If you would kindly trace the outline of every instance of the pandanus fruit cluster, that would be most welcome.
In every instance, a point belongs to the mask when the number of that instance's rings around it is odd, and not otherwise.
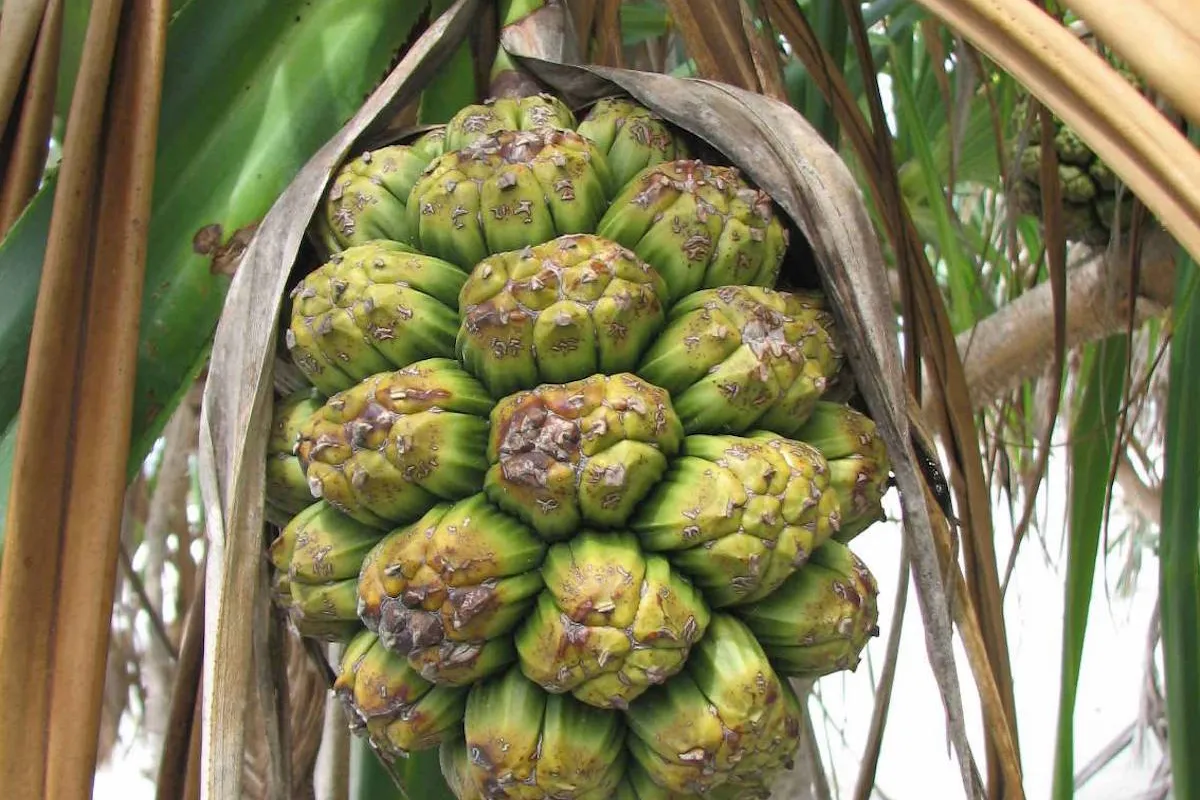
[[[416,139],[358,154],[335,175],[316,224],[329,260],[301,279],[292,294],[285,346],[313,387],[279,403],[268,463],[268,513],[281,531],[271,547],[275,596],[300,634],[346,643],[335,688],[357,729],[387,758],[438,746],[446,783],[459,798],[764,798],[797,749],[804,710],[787,679],[854,668],[877,623],[876,582],[845,543],[881,517],[889,460],[872,421],[846,403],[852,384],[831,310],[820,292],[777,286],[794,234],[770,198],[735,166],[692,156],[702,148],[632,100],[612,97],[576,114],[554,96],[538,95],[465,107],[448,124]]]

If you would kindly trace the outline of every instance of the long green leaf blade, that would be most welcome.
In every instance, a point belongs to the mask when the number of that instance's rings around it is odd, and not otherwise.
[[[1071,452],[1072,486],[1068,512],[1068,563],[1066,576],[1061,687],[1054,768],[1053,797],[1060,800],[1072,797],[1074,777],[1074,712],[1107,492],[1110,458],[1114,445],[1126,371],[1129,344],[1126,335],[1120,334],[1098,342],[1085,360],[1081,376],[1082,395],[1071,430]]]
[[[355,800],[456,800],[441,775],[438,749],[433,749],[410,754],[407,758],[397,760],[395,766],[403,788],[398,788],[392,777],[369,747],[364,739],[355,739],[351,766],[351,797]]]
[[[1200,304],[1196,295],[1200,277],[1195,261],[1181,247],[1177,262],[1177,320],[1171,347],[1160,548],[1160,600],[1168,730],[1174,797],[1189,798],[1200,795],[1200,680],[1200,499],[1200,429],[1192,418],[1200,388]],[[1193,133],[1193,141],[1200,140],[1200,134]]]

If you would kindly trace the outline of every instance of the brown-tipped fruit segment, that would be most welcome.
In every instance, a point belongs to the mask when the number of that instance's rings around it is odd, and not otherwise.
[[[699,289],[732,285],[772,286],[776,282],[788,242],[788,233],[767,194],[748,185],[736,168],[707,165],[701,161],[677,160],[648,167],[632,178],[614,199],[595,232],[629,247],[661,273],[667,284],[672,302]]]
[[[346,640],[361,628],[357,610],[359,573],[365,556],[380,540],[382,532],[355,521],[323,502],[316,502],[300,512],[271,544],[269,554],[275,569],[287,578],[276,580],[276,597],[301,635],[330,640]]]
[[[358,582],[359,612],[368,628],[378,633],[386,647],[405,657],[428,681],[465,686],[516,660],[510,631],[527,615],[543,583],[540,569],[547,546],[527,526],[491,505],[481,493],[457,503],[439,505],[414,524],[389,534],[367,557]]]
[[[343,165],[332,181],[317,223],[320,235],[330,253],[373,240],[383,239],[412,244],[414,240],[405,211],[411,189],[428,164],[443,153],[445,134],[440,128],[425,133],[411,143],[387,146],[365,152]]]
[[[454,115],[446,127],[446,152],[456,151],[468,146],[485,137],[505,131],[528,131],[546,127],[563,130],[574,130],[576,122],[574,115],[562,101],[553,95],[543,93],[519,98],[508,97],[487,99],[484,103],[466,106]]]
[[[489,255],[540,244],[562,234],[593,232],[612,195],[611,179],[603,155],[591,141],[571,131],[543,128],[533,131],[506,131],[482,137],[465,148],[448,153],[433,162],[414,187],[407,208],[409,224],[416,231],[420,250],[469,270]]]
[[[675,567],[692,578],[715,608],[753,601],[769,594],[810,558],[838,526],[838,497],[830,489],[829,468],[820,453],[808,445],[768,433],[762,438],[696,435],[684,439],[683,456],[675,460],[667,474],[638,509],[630,524],[647,550],[666,552]]]
[[[605,155],[616,186],[622,187],[643,169],[688,157],[687,149],[682,139],[676,135],[667,122],[650,110],[627,98],[615,97],[602,99],[595,104],[577,128],[578,133],[594,141]]]
[[[312,504],[313,500],[303,469],[295,452],[301,426],[314,413],[322,407],[324,399],[315,389],[307,388],[296,392],[276,402],[273,413],[272,426],[268,440],[265,470],[265,512],[268,520],[281,527],[286,526],[293,516]]]
[[[548,384],[504,398],[492,412],[487,454],[489,465],[484,488],[493,502],[529,523],[544,539],[555,540],[571,536],[584,524],[601,528],[620,528],[666,470],[669,459],[679,451],[683,432],[666,392],[629,373],[598,375],[563,384]]]
[[[415,520],[439,502],[464,498],[481,490],[486,469],[487,417],[494,404],[482,385],[450,359],[428,359],[394,372],[379,373],[334,396],[302,426],[297,451],[312,493],[365,524],[386,529]]]
[[[549,695],[515,668],[474,686],[468,698],[465,719],[465,745],[471,782],[481,797],[521,800],[612,800],[626,768],[625,726],[619,712],[587,706],[569,695]]]
[[[714,614],[707,634],[694,648],[685,669],[666,683],[648,691],[625,713],[631,732],[627,743],[634,763],[631,776],[640,768],[654,785],[685,796],[715,797],[719,791],[732,792],[732,796],[765,797],[761,790],[770,785],[798,747],[802,718],[799,703],[787,700],[788,689],[773,670],[761,648],[745,625],[725,614]]]
[[[310,274],[293,290],[292,316],[285,340],[294,361],[314,385],[329,395],[348,388],[372,374],[405,367],[424,358],[453,357],[458,321],[458,295],[468,275],[451,263],[414,252],[406,245],[379,240],[334,254],[328,262]]]
[[[596,707],[624,709],[652,685],[661,684],[682,669],[691,647],[704,635],[710,616],[703,598],[687,579],[672,570],[665,557],[644,553],[631,533],[587,531],[550,548],[541,572],[546,584],[532,615],[517,632],[516,644],[524,674],[549,692],[571,692],[577,699]]]
[[[645,349],[664,325],[665,286],[657,272],[624,247],[589,234],[560,236],[544,244],[492,256],[477,265],[461,290],[461,326],[458,332],[457,349],[461,363],[498,398],[543,383],[577,380],[598,372],[613,373],[633,371]]]
[[[806,422],[794,436],[818,449],[830,465],[830,483],[839,498],[841,511],[841,525],[834,537],[845,544],[868,527],[884,517],[881,501],[888,488],[890,463],[886,447],[873,420],[846,405],[819,402]]]
[[[794,433],[839,371],[844,357],[833,333],[833,319],[819,294],[775,291],[759,287],[729,286],[689,294],[672,308],[666,329],[651,345],[636,373],[670,392],[687,433],[741,433],[755,426],[796,438]]]
[[[780,674],[815,678],[835,671],[856,669],[863,649],[871,637],[878,635],[878,585],[866,566],[847,547],[836,541],[829,541],[814,554],[809,564],[786,581],[779,589],[759,602],[734,610],[753,632]]]
[[[424,680],[404,659],[385,648],[374,633],[364,630],[347,646],[334,687],[335,693],[347,710],[353,731],[368,735],[373,746],[389,759],[434,747],[444,740],[460,735],[468,691],[464,688],[436,686]]]

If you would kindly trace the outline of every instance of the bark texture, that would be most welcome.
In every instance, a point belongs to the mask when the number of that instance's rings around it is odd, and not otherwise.
[[[1135,291],[1130,292],[1128,252],[1088,251],[1081,254],[1067,274],[1067,350],[1126,329],[1131,309],[1137,326],[1169,309],[1174,299],[1175,270],[1173,242],[1166,236],[1152,236],[1145,245]],[[974,409],[980,409],[1019,386],[1021,382],[1039,374],[1052,363],[1054,350],[1053,301],[1050,284],[1045,282],[1006,305],[957,337]]]

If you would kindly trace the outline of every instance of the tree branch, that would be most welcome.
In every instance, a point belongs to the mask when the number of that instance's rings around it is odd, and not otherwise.
[[[977,410],[996,400],[1028,378],[1038,375],[1052,362],[1054,345],[1052,296],[1049,283],[1044,283],[1020,296],[957,337],[973,407]],[[1126,285],[1112,277],[1124,273],[1128,260],[1128,251],[1112,253],[1092,251],[1079,260],[1083,262],[1067,273],[1067,345],[1069,349],[1126,329],[1131,302]],[[1174,242],[1166,235],[1154,235],[1146,240],[1133,309],[1136,325],[1163,313],[1174,303]]]
[[[1123,453],[1118,465],[1116,477],[1118,484],[1121,488],[1127,504],[1148,522],[1158,528],[1161,524],[1162,493],[1160,487],[1149,486],[1138,473],[1129,458],[1128,453]]]

